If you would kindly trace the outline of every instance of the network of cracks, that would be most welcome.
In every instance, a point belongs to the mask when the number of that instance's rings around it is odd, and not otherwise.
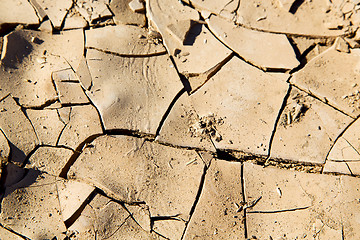
[[[360,0],[248,0],[55,0],[1,0],[0,5],[0,130],[1,190],[0,239],[56,239],[60,240],[123,239],[355,239],[360,239],[360,119]]]

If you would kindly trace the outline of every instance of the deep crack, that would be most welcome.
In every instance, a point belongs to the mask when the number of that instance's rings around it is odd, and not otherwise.
[[[206,174],[208,169],[211,165],[211,163],[209,163],[209,166],[206,166],[206,164],[204,164],[203,173],[201,177],[201,178],[199,186],[198,191],[193,204],[189,213],[189,218],[187,222],[185,223],[185,227],[181,237],[181,240],[184,239],[187,229],[189,224],[191,224],[191,220],[194,213],[196,209],[196,207],[201,197],[203,190],[205,182]]]

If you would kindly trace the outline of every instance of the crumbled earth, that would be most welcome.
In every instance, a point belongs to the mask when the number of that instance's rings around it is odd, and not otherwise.
[[[238,239],[291,240],[296,239],[333,240],[360,240],[360,1],[354,0],[127,0],[0,0],[0,240],[69,240],[166,239],[177,240]]]

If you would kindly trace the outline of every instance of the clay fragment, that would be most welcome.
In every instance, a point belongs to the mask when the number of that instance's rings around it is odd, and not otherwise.
[[[61,238],[65,237],[63,233],[67,231],[62,219],[56,185],[56,182],[61,180],[49,175],[31,170],[24,179],[15,185],[6,189],[5,196],[2,202],[2,211],[0,217],[1,224],[4,226],[8,226],[16,232],[31,239],[47,239],[55,237]]]
[[[84,208],[80,214],[80,215],[76,220],[70,227],[69,225],[68,232],[69,232],[73,234],[74,239],[81,239],[96,240],[96,231],[95,227],[94,220],[95,213],[92,207],[88,204]]]
[[[99,194],[95,194],[88,205],[86,205],[84,209],[81,213],[79,217],[69,229],[69,230],[74,232],[74,236],[78,237],[80,239],[86,238],[87,239],[117,239],[120,237],[117,234],[126,221],[130,216],[128,212],[118,203],[112,201],[108,198]]]
[[[108,6],[108,1],[104,1],[100,0],[101,1],[94,1],[78,0],[76,3],[75,8],[89,23],[90,25],[95,23],[96,21],[112,17],[113,15],[109,9]]]
[[[49,33],[52,33],[54,29],[54,28],[50,20],[48,19],[44,21],[40,24],[40,25],[38,29],[41,31]]]
[[[191,28],[195,25],[197,25],[198,24],[194,21],[190,20],[183,20],[179,21],[175,24],[169,24],[167,27],[167,31],[174,37],[178,40],[180,44],[186,44],[187,39],[189,36]]]
[[[37,4],[41,6],[41,7],[49,18],[53,25],[55,29],[60,29],[62,25],[64,19],[68,11],[71,7],[73,3],[71,0],[54,0],[56,1],[50,0],[33,0],[34,3],[36,1]]]
[[[287,11],[290,12],[291,8],[293,5],[295,1],[296,0],[278,0],[279,3],[282,8]]]
[[[3,38],[1,35],[0,40],[0,57],[1,57],[3,46]]]
[[[286,36],[287,35],[275,34],[256,31],[237,26],[217,16],[212,16],[207,21],[209,27],[221,41],[247,61],[263,69],[283,69],[287,70],[292,69],[299,65],[299,63],[293,49]]]
[[[59,196],[58,195],[63,219],[64,222],[70,218],[84,203],[90,195],[95,189],[95,188],[91,186],[84,183],[68,180],[70,181],[57,182],[57,188]]]
[[[236,23],[252,29],[258,29],[262,31],[278,33],[287,33],[305,36],[338,36],[343,34],[347,31],[351,31],[350,23],[344,23],[342,14],[337,14],[337,10],[331,11],[327,11],[328,7],[328,1],[305,1],[298,4],[300,5],[293,9],[292,13],[285,11],[278,2],[270,0],[259,1],[255,0],[242,2],[237,10],[236,14],[237,18]],[[337,22],[336,27],[329,29],[326,23],[332,21]]]
[[[191,207],[196,195],[204,165],[202,161],[194,151],[173,148],[146,141],[132,137],[124,136],[101,136],[92,142],[90,146],[86,148],[71,168],[68,174],[69,178],[87,182],[99,188],[107,194],[118,200],[130,203],[139,203],[143,201],[149,206],[151,216],[178,216],[184,219],[188,219]],[[193,164],[186,164],[190,162],[191,160]]]
[[[26,167],[29,168],[38,170],[55,176],[59,176],[62,170],[65,166],[71,157],[74,153],[72,150],[64,148],[56,147],[42,146],[36,150],[31,156],[28,161]]]
[[[337,51],[346,53],[350,53],[350,51],[348,43],[342,38],[338,37],[338,39],[337,37],[334,43],[334,46]]]
[[[59,99],[62,105],[69,105],[82,104],[89,103],[89,101],[81,87],[79,80],[72,69],[68,68],[63,70],[57,71],[52,73],[52,80],[53,80],[56,87],[56,89],[58,93]]]
[[[157,141],[176,146],[180,146],[190,148],[194,148],[205,149],[209,151],[215,152],[215,149],[206,130],[202,125],[203,124],[198,115],[194,107],[188,94],[184,93],[176,102],[172,108],[163,125],[156,139]]]
[[[8,140],[11,151],[12,152],[10,160],[17,163],[22,164],[27,156],[39,143],[37,136],[30,122],[26,117],[11,95],[9,95],[0,102],[0,128]]]
[[[11,93],[14,97],[18,98],[19,103],[24,107],[41,107],[57,99],[56,91],[51,80],[51,73],[58,70],[68,68],[69,64],[73,66],[78,66],[83,53],[84,39],[82,30],[75,30],[63,32],[60,34],[52,35],[51,33],[28,30],[16,30],[7,35],[4,39],[4,49],[2,53],[1,60],[0,78],[3,80],[0,83],[0,88]]]
[[[357,230],[359,223],[353,220],[358,212],[357,204],[357,198],[360,192],[357,186],[358,179],[345,176],[339,176],[316,174],[304,173],[269,167],[265,168],[249,163],[244,163],[244,174],[246,203],[252,202],[261,196],[261,199],[252,207],[246,209],[248,233],[250,236],[254,236],[258,239],[265,239],[270,236],[274,239],[278,239],[286,235],[288,239],[304,238],[315,235],[320,239],[337,239],[343,237],[357,238],[359,234]],[[276,192],[279,187],[282,192],[281,196]]]
[[[185,222],[181,219],[175,217],[174,219],[170,219],[164,220],[154,221],[153,227],[153,231],[160,234],[165,237],[171,239],[181,239],[183,233],[186,225],[185,226]]]
[[[110,201],[102,208],[104,209],[100,209],[98,217],[96,220],[95,225],[97,228],[97,232],[100,239],[106,239],[118,234],[119,229],[130,217],[127,211],[119,204],[115,202],[111,201]]]
[[[88,25],[88,23],[80,14],[73,10],[70,10],[64,20],[64,25],[63,30],[80,29],[86,28]]]
[[[121,56],[144,56],[159,55],[167,53],[165,49],[161,44],[155,42],[147,31],[141,28],[134,26],[119,25],[117,26],[110,26],[103,28],[90,29],[85,31],[86,39],[86,47],[109,52],[114,53]],[[112,40],[117,39],[118,44],[114,44]]]
[[[141,8],[139,4],[135,4],[138,5],[133,9],[139,9],[137,10],[142,12],[134,12],[130,6],[133,1],[134,0],[112,0],[109,7],[114,14],[114,20],[116,25],[137,25],[141,27],[145,26],[146,22],[146,20],[144,12],[140,10]],[[143,4],[141,0],[135,0],[135,2],[139,2]]]
[[[96,110],[93,106],[89,105],[85,105],[83,106],[75,106],[71,107],[70,120],[64,129],[59,139],[58,144],[60,146],[64,146],[72,148],[75,151],[87,138],[96,136],[102,134],[101,121]]]
[[[293,87],[287,100],[285,108],[282,113],[277,127],[275,133],[271,150],[270,157],[277,158],[298,162],[302,162],[323,164],[330,149],[338,135],[344,130],[347,125],[351,123],[352,119],[318,100]]]
[[[345,14],[349,13],[350,12],[354,9],[355,5],[353,2],[349,1],[344,1],[344,2],[342,6],[341,11]]]
[[[324,172],[340,173],[352,175],[360,175],[360,142],[358,137],[358,133],[360,126],[357,119],[344,133],[335,143],[328,155],[327,160],[324,167]]]
[[[5,239],[21,240],[23,240],[23,238],[19,236],[14,233],[13,233],[9,230],[1,226],[0,227],[0,236],[1,236]]]
[[[195,110],[199,116],[201,123],[201,129],[211,137],[214,144],[217,149],[231,149],[247,153],[262,155],[267,155],[271,136],[275,122],[288,88],[288,84],[281,79],[275,78],[252,66],[237,58],[233,58],[228,62],[209,81],[196,92],[190,96]]]
[[[203,189],[192,217],[187,227],[185,234],[185,239],[206,238],[210,236],[219,239],[236,239],[240,236],[244,236],[243,219],[243,212],[238,206],[242,204],[243,198],[243,194],[241,184],[241,163],[223,161],[221,160],[214,160],[211,164],[206,174]],[[221,221],[217,220],[220,215],[221,217]]]
[[[15,25],[19,24],[28,25],[38,25],[39,23],[39,18],[38,18],[34,9],[28,1],[24,0],[4,0],[0,2],[0,10],[1,8],[0,17],[0,33],[7,30],[8,25]]]
[[[4,175],[2,176],[4,180],[3,187],[5,188],[10,187],[18,183],[22,180],[23,180],[26,175],[26,169],[23,168],[16,165],[16,164],[10,162],[3,166],[3,171]]]
[[[337,173],[351,175],[357,175],[356,170],[356,163],[355,167],[351,166],[354,163],[351,161],[338,161],[326,160],[323,170],[323,173]]]
[[[62,108],[57,108],[56,110],[58,114],[60,120],[66,125],[68,124],[70,120],[71,112],[72,108],[70,107],[60,107]]]
[[[173,56],[179,72],[189,78],[192,90],[196,90],[200,86],[229,59],[231,55],[231,51],[218,41],[211,33],[204,24],[197,24],[191,25],[192,22],[199,22],[199,13],[189,7],[183,5],[177,1],[171,2],[160,0],[147,1],[147,12],[149,20],[162,36],[164,44],[167,49],[169,54]],[[184,42],[182,40],[186,37]],[[192,78],[195,78],[193,82]],[[213,54],[215,52],[218,54]]]
[[[132,0],[129,4],[129,6],[133,12],[138,13],[143,13],[145,10],[145,6],[143,1],[141,0]]]
[[[133,205],[124,204],[127,210],[129,210],[129,211],[134,219],[135,219],[136,223],[138,223],[142,229],[148,232],[151,232],[151,223],[149,207],[146,205],[145,204]]]
[[[0,162],[1,166],[8,161],[8,160],[10,153],[10,148],[8,142],[8,141],[3,133],[0,127]]]
[[[41,22],[43,22],[43,20],[47,15],[43,8],[40,5],[36,0],[29,0],[30,3],[35,10],[40,21]]]
[[[206,11],[210,12],[230,20],[232,20],[235,16],[236,9],[240,6],[240,0],[235,0],[231,1],[227,0],[220,0],[216,1],[206,0],[189,0],[194,7],[198,10],[201,10],[201,12]]]
[[[320,39],[322,38],[315,39],[304,37],[298,36],[294,36],[290,38],[289,39],[289,40],[293,46],[293,47],[297,53],[299,61],[304,64],[310,62],[310,60],[317,56],[323,52],[330,48],[334,41],[333,39]]]
[[[90,89],[92,85],[92,79],[88,66],[87,61],[85,57],[82,57],[80,62],[79,65],[76,70],[76,74],[79,80],[82,87],[86,90],[90,90]]]
[[[41,144],[55,146],[62,130],[66,126],[59,117],[56,109],[46,109],[40,110],[26,109],[26,113],[30,120],[40,141]]]
[[[345,40],[350,48],[358,48],[360,47],[360,43],[359,43],[355,40],[351,38],[345,38]]]
[[[87,61],[93,82],[93,86],[87,94],[99,111],[102,117],[104,124],[106,130],[125,129],[155,135],[158,127],[171,102],[183,87],[178,75],[169,57],[165,55],[139,58],[133,57],[120,57],[94,50],[89,49],[87,52]]]
[[[360,0],[63,0],[0,0],[0,239],[104,240],[221,239],[312,239],[316,240],[347,239],[360,239],[360,137],[360,48]]]
[[[120,239],[129,240],[136,239],[157,240],[161,240],[165,238],[161,237],[152,231],[153,232],[147,232],[142,229],[141,228],[131,217],[128,217],[122,225],[118,228],[116,232],[113,236],[114,238],[112,239]]]
[[[360,105],[358,99],[360,96],[360,90],[358,81],[356,81],[360,72],[360,63],[359,61],[360,49],[351,49],[350,53],[339,52],[333,46],[327,50],[311,60],[302,70],[294,74],[290,82],[308,93],[313,95],[332,106],[355,118],[360,114]]]

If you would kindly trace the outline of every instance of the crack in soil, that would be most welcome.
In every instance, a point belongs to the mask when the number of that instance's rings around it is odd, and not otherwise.
[[[251,214],[254,213],[265,213],[263,214],[271,213],[275,213],[290,212],[302,210],[305,210],[311,207],[312,206],[304,206],[306,207],[301,207],[286,209],[279,210],[267,211],[252,211],[246,212]]]
[[[270,157],[273,140],[277,129],[277,127],[281,118],[282,113],[284,110],[287,104],[287,101],[290,95],[291,89],[291,85],[289,85],[287,92],[283,100],[283,102],[280,108],[274,124],[274,126],[270,137],[268,151],[267,155],[268,153],[267,159],[271,158]]]
[[[86,49],[91,49],[99,51],[104,53],[109,54],[116,56],[122,57],[137,58],[144,58],[158,56],[165,55],[167,53],[166,50],[160,52],[144,54],[139,55],[135,54],[122,54],[106,50],[97,48],[95,47],[86,47]]]
[[[340,109],[337,108],[337,107],[330,104],[324,96],[324,99],[322,99],[318,97],[309,90],[308,90],[309,92],[306,91],[306,90],[299,87],[294,84],[291,84],[291,86],[295,87],[297,89],[302,92],[303,92],[309,96],[320,101],[326,105],[343,114],[353,119],[357,119],[349,115]]]
[[[169,105],[167,109],[161,119],[156,131],[155,137],[158,136],[161,130],[163,125],[171,111],[175,104],[182,95],[185,94],[185,88],[183,88],[176,94],[174,98]]]
[[[188,220],[185,224],[185,227],[181,237],[181,240],[183,240],[185,236],[188,226],[191,222],[192,217],[196,209],[196,207],[200,199],[201,195],[202,194],[205,181],[206,174],[208,169],[211,165],[211,162],[210,162],[208,167],[205,163],[204,165],[203,174],[202,174],[199,186],[198,191],[193,204],[190,211],[189,215],[189,219]]]
[[[20,237],[25,240],[31,240],[31,239],[19,233],[18,233],[10,228],[6,226],[4,226],[4,225],[0,223],[0,227],[18,236],[19,237]]]

